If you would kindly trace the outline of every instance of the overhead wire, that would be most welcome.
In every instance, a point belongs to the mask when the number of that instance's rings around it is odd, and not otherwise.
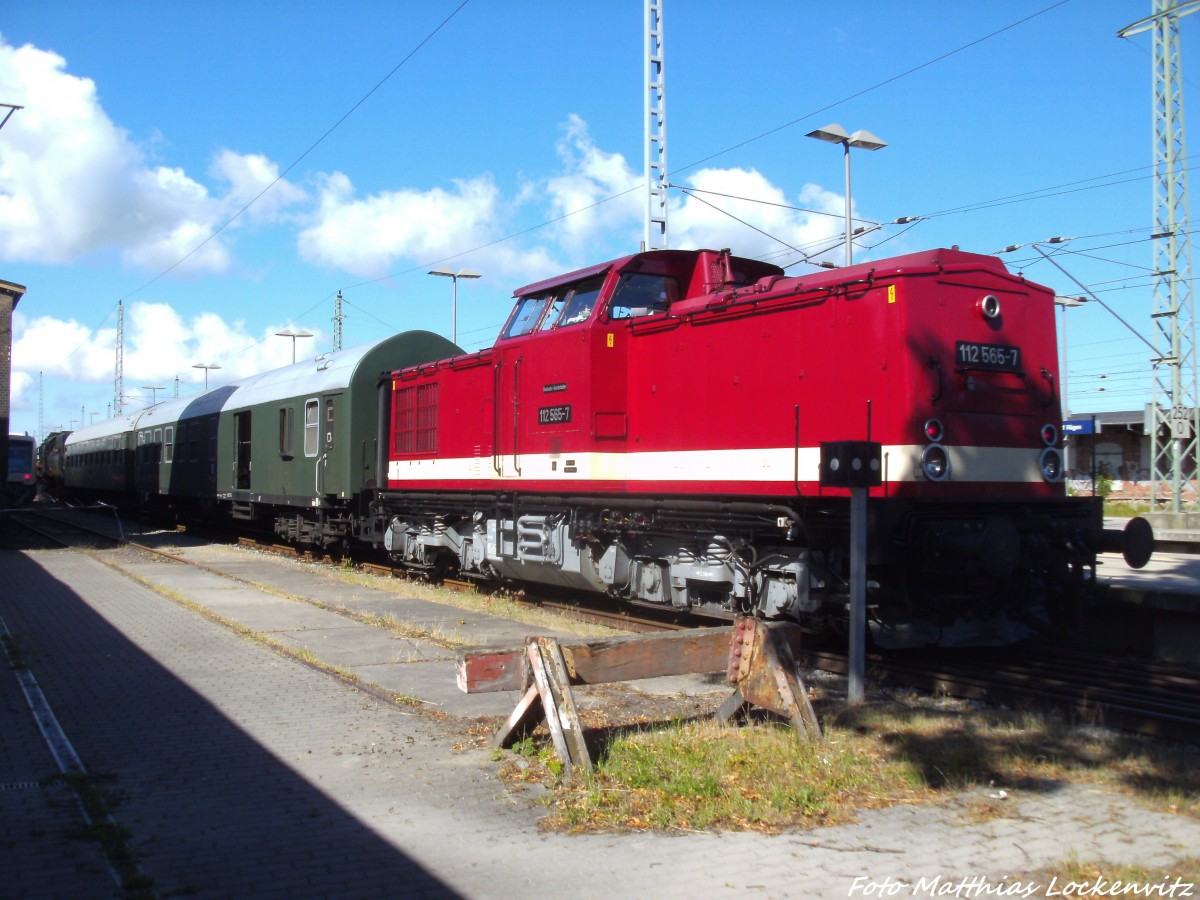
[[[461,0],[458,5],[409,50],[403,58],[284,169],[267,185],[184,255],[137,288],[123,295],[111,306],[99,325],[90,331],[85,344],[92,338],[121,302],[135,296],[173,271],[193,256],[236,221],[281,181],[319,146],[419,52],[452,20],[467,6],[470,0]],[[67,356],[72,356],[85,345],[81,344]],[[249,346],[254,346],[264,339],[260,339]]]

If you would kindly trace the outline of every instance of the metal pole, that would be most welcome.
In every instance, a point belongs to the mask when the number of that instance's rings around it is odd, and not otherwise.
[[[845,249],[846,265],[851,266],[852,259],[851,180],[850,157],[850,144],[848,140],[843,142],[844,151],[845,183]]]
[[[850,704],[862,703],[865,699],[865,655],[866,599],[867,509],[868,487],[851,488],[850,588],[851,592],[849,623],[849,672],[847,700]]]
[[[452,275],[452,343],[457,345],[456,332],[457,306],[457,275]]]

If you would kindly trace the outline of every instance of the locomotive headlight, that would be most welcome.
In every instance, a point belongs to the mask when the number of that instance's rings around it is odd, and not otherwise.
[[[933,481],[943,481],[948,478],[950,467],[949,457],[944,447],[938,444],[930,444],[922,453],[922,469],[926,477]]]
[[[934,443],[940,443],[944,437],[944,427],[940,420],[936,418],[931,418],[926,420],[924,427],[924,433],[927,440]]]
[[[1052,424],[1048,423],[1042,426],[1041,433],[1042,440],[1047,447],[1052,446],[1056,443],[1058,436],[1058,429]]]
[[[999,299],[994,295],[988,294],[978,301],[978,308],[981,313],[986,319],[993,320],[997,319],[1001,314],[1001,305]]]
[[[1057,482],[1061,480],[1063,471],[1062,457],[1059,451],[1052,447],[1048,447],[1042,451],[1040,459],[1040,467],[1044,479],[1049,482]]]

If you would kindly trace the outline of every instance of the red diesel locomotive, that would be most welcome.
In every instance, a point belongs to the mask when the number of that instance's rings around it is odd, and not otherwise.
[[[709,250],[643,252],[524,287],[493,348],[393,372],[381,395],[381,443],[388,448],[372,528],[394,558],[415,569],[509,583],[541,583],[604,593],[620,601],[671,607],[722,617],[749,612],[824,628],[844,620],[849,587],[849,491],[823,486],[818,475],[822,442],[871,439],[882,445],[881,485],[869,490],[868,595],[870,627],[880,645],[983,643],[1015,640],[1057,608],[1069,608],[1092,587],[1097,551],[1121,541],[1103,530],[1099,503],[1066,496],[1059,426],[1061,415],[1052,291],[1008,272],[996,258],[944,249],[794,277],[769,264]],[[1124,542],[1134,565],[1149,556],[1147,530],[1138,526]]]

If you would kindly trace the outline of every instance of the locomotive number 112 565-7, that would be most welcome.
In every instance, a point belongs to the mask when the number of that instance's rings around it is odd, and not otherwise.
[[[1020,370],[1020,349],[1016,347],[967,341],[957,341],[955,355],[956,365],[960,367],[978,368],[1011,371]]]

